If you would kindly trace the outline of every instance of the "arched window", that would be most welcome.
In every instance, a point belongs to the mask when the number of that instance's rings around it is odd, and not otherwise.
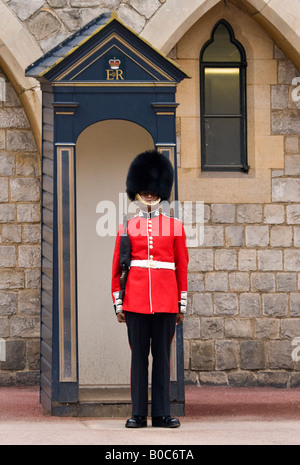
[[[235,38],[233,30],[228,21],[222,20],[217,23],[212,32],[211,38],[203,47],[200,58],[201,106],[201,122],[202,170],[209,171],[249,171],[247,159],[247,119],[246,96],[246,56],[244,48]]]

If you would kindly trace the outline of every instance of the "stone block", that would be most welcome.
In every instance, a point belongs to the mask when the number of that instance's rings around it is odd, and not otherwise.
[[[157,0],[143,0],[143,3],[139,0],[129,0],[129,4],[137,11],[148,19],[152,16],[161,5],[161,3]]]
[[[0,178],[0,202],[5,203],[3,202],[8,202],[8,178]]]
[[[261,271],[282,271],[283,269],[283,254],[281,250],[259,250],[258,253],[258,269]]]
[[[300,224],[300,205],[288,205],[287,208],[287,223],[290,224]]]
[[[271,228],[271,236],[270,243],[272,247],[292,247],[293,233],[292,227],[282,226],[276,226]]]
[[[270,369],[280,370],[281,369],[294,369],[294,363],[292,358],[292,354],[293,348],[290,341],[272,341],[269,343],[270,359]]]
[[[271,97],[272,99],[272,108],[275,110],[285,109],[288,107],[289,95],[289,87],[286,85],[274,85],[271,87],[272,91]]]
[[[13,201],[18,201],[16,202],[25,201],[40,201],[40,183],[38,179],[32,178],[17,178],[10,181],[11,197]]]
[[[7,317],[0,317],[0,337],[2,338],[6,338],[10,337],[10,333],[9,318]],[[1,361],[0,363],[0,373],[1,371]]]
[[[229,282],[230,290],[234,292],[244,292],[249,291],[250,287],[250,278],[248,273],[236,272],[238,273],[230,273],[229,276]]]
[[[244,228],[241,226],[229,226],[225,228],[225,245],[228,247],[242,247],[244,244]]]
[[[264,387],[268,386],[279,389],[280,388],[287,388],[289,378],[289,374],[288,373],[278,372],[260,372],[257,376],[257,385],[260,386]]]
[[[10,8],[16,13],[18,17],[21,21],[25,21],[37,11],[45,4],[45,0],[30,0],[29,2],[25,2],[22,0],[11,0],[10,3]]]
[[[40,243],[41,241],[41,226],[39,225],[25,225],[23,229],[23,242],[26,243]]]
[[[13,154],[9,153],[0,153],[0,176],[10,176],[14,175],[15,171],[15,158]]]
[[[215,315],[226,316],[236,316],[238,313],[238,299],[236,294],[228,293],[217,293],[215,294],[214,305],[214,313]]]
[[[211,250],[199,249],[191,249],[189,255],[190,260],[189,265],[189,271],[212,271],[213,269],[213,251]]]
[[[6,268],[15,267],[16,265],[16,250],[14,246],[0,246],[0,268]]]
[[[20,315],[37,316],[40,314],[40,291],[36,289],[31,289],[29,290],[25,290],[19,291],[18,296],[18,307],[19,313]]]
[[[240,271],[253,271],[257,270],[257,251],[255,250],[250,250],[243,249],[239,250],[239,260],[238,258],[239,265],[238,267]]]
[[[256,331],[255,335],[257,339],[279,339],[280,337],[280,322],[278,319],[274,318],[258,318],[256,321]]]
[[[211,294],[203,293],[194,294],[193,299],[192,313],[196,315],[205,316],[211,316],[213,313],[212,300],[212,296]]]
[[[254,204],[247,204],[245,205],[239,205],[237,208],[237,219],[238,223],[261,223],[262,221],[262,205]]]
[[[22,245],[23,246],[19,246],[19,259],[18,264],[20,268],[28,267],[29,268],[36,268],[40,267],[41,259],[41,250],[40,246]]]
[[[289,60],[282,60],[278,61],[278,83],[281,84],[291,85],[293,79],[299,75],[297,69],[293,63]]]
[[[20,243],[22,239],[21,236],[21,228],[20,226],[10,225],[3,225],[1,236],[1,240],[0,241],[2,244],[14,242],[12,243]]]
[[[201,386],[226,386],[228,385],[228,381],[227,374],[224,372],[201,372],[199,375],[199,381]]]
[[[212,222],[215,223],[235,223],[235,212],[236,208],[235,205],[229,204],[214,204],[216,205],[212,205]]]
[[[204,291],[204,274],[202,273],[188,273],[188,288],[190,292],[199,292]]]
[[[18,130],[20,131],[7,131],[7,149],[11,151],[21,151],[26,152],[37,151],[36,146],[31,131],[22,131]]]
[[[224,245],[224,228],[221,226],[205,226],[204,229],[204,240],[203,247],[223,247]]]
[[[284,110],[273,112],[272,117],[272,130],[273,134],[290,135],[298,135],[300,131],[299,114],[298,109],[293,109],[291,110]]]
[[[35,269],[31,270],[25,270],[25,287],[28,289],[40,289],[41,285],[41,274],[39,269],[35,270]]]
[[[30,338],[40,338],[40,319],[33,317],[28,318],[26,317],[16,317],[11,320],[11,337]]]
[[[225,321],[225,338],[230,339],[243,339],[247,338],[248,339],[252,337],[253,337],[253,331],[251,321],[250,319],[232,318],[227,318]]]
[[[284,270],[287,271],[300,271],[300,251],[296,249],[295,250],[291,249],[287,249],[289,250],[284,250]]]
[[[247,226],[246,229],[246,246],[249,247],[267,247],[269,244],[269,227],[267,226]]]
[[[296,247],[300,247],[300,227],[295,227],[294,230],[294,246]]]
[[[21,340],[7,340],[6,343],[6,361],[0,363],[1,370],[24,370],[26,363],[26,346],[25,341]]]
[[[250,317],[248,318],[259,317],[261,314],[261,298],[259,294],[257,293],[245,293],[240,295],[240,313],[241,317]]]
[[[279,320],[274,318],[274,319],[271,318],[265,319],[260,318],[256,320],[256,335],[255,333],[256,338],[262,340],[275,339],[279,339],[280,337],[280,322]]]
[[[36,14],[34,18],[27,19],[27,26],[30,32],[35,38],[38,42],[52,35],[56,32],[60,30],[61,25],[57,18],[48,11],[41,11]]]
[[[209,317],[211,318],[202,318],[201,323],[201,339],[203,340],[208,339],[213,340],[220,339],[224,338],[224,319],[222,318],[213,318]]]
[[[20,223],[34,223],[39,222],[41,218],[40,206],[37,202],[36,204],[21,204],[17,205],[17,221]]]
[[[296,274],[294,273],[278,273],[277,276],[277,291],[280,292],[289,292],[296,291],[297,289]]]
[[[119,7],[117,11],[120,18],[125,24],[133,29],[139,34],[143,29],[145,25],[146,21],[146,19],[137,12],[131,8],[127,5],[124,4]]]
[[[288,154],[298,154],[299,152],[299,138],[296,136],[287,136],[285,139],[285,152]]]
[[[272,196],[273,202],[300,202],[300,179],[294,178],[276,178],[272,180]]]
[[[298,293],[291,293],[290,296],[290,302],[291,312],[291,316],[296,317],[300,317],[300,294]],[[300,337],[299,335],[298,337]]]
[[[285,209],[283,205],[275,205],[269,204],[271,205],[265,205],[264,212],[264,223],[267,224],[274,224],[278,225],[284,223],[285,219]]]
[[[4,109],[0,109],[0,128],[5,128],[9,129],[16,128],[24,129],[29,127],[29,123],[24,111],[23,108],[6,108]]]
[[[26,348],[27,354],[28,366],[29,370],[39,370],[40,368],[40,340],[38,339],[34,339],[27,341]]]
[[[265,346],[263,342],[250,340],[248,341],[241,341],[241,368],[247,370],[261,370],[266,368],[266,355]]]
[[[214,357],[214,342],[193,342],[191,345],[191,369],[199,371],[210,371],[214,370],[214,366],[215,362]]]
[[[233,250],[220,249],[215,251],[215,269],[219,271],[220,270],[226,270],[230,271],[238,269],[237,268],[237,251]]]
[[[25,273],[14,270],[10,271],[5,270],[1,270],[0,273],[0,290],[5,289],[20,289],[24,288],[24,274]]]
[[[228,277],[227,273],[221,272],[212,272],[210,273],[206,273],[205,278],[205,287],[206,291],[217,292],[224,292],[228,291]]]
[[[285,174],[288,176],[299,176],[300,174],[300,155],[286,155],[285,158]]]
[[[16,160],[16,174],[19,176],[30,176],[35,177],[40,176],[41,172],[41,169],[40,160],[37,154],[33,153],[29,154],[25,153],[21,153],[17,155]]]
[[[263,297],[263,315],[273,317],[283,317],[288,315],[288,295],[284,294],[278,294],[275,293],[271,294],[264,294]]]
[[[281,338],[284,339],[289,339],[293,340],[296,338],[300,337],[300,319],[298,318],[289,318],[287,319],[283,319],[281,323]]]
[[[16,211],[15,205],[9,204],[0,204],[0,224],[3,223],[12,223],[15,221],[15,217]]]
[[[16,314],[17,312],[17,293],[12,291],[1,291],[0,294],[0,316],[11,316]]]
[[[185,318],[183,325],[184,333],[184,337],[187,339],[199,339],[200,337],[200,319],[191,317],[192,318]]]
[[[232,370],[238,368],[239,360],[239,343],[236,341],[222,340],[224,341],[216,341],[215,349],[216,353],[216,370]]]
[[[251,276],[251,290],[254,292],[274,292],[275,290],[275,273],[261,273],[257,272],[259,273],[253,273]]]

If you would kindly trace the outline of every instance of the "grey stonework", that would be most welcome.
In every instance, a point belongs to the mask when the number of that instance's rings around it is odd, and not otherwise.
[[[207,218],[203,248],[190,250],[193,285],[190,289],[191,305],[184,325],[186,382],[200,385],[213,385],[295,387],[300,386],[300,363],[293,360],[292,354],[294,349],[293,340],[300,337],[300,158],[300,110],[291,99],[292,79],[300,73],[276,46],[275,56],[278,60],[278,85],[271,86],[272,106],[272,133],[285,135],[285,170],[272,170],[272,203],[263,205],[258,204],[236,205],[205,205],[210,212]],[[197,287],[195,271],[201,272],[201,286]],[[194,327],[200,328],[201,341],[195,339]]]
[[[0,104],[1,143],[0,148],[0,336],[6,340],[6,362],[0,362],[0,386],[6,385],[19,384],[25,385],[38,383],[39,377],[40,284],[40,157],[37,151],[29,124],[23,108],[11,85],[7,82],[8,93],[6,101]],[[28,2],[32,8],[44,2]],[[0,76],[6,78],[0,69]],[[25,9],[25,2],[21,2]]]
[[[189,286],[189,311],[184,323],[185,372],[187,382],[208,385],[300,387],[300,364],[292,359],[293,339],[300,336],[300,124],[299,104],[291,101],[292,79],[300,73],[281,51],[275,46],[274,56],[278,61],[278,82],[270,87],[272,134],[285,135],[285,167],[271,172],[272,198],[269,204],[205,204],[205,234],[203,247],[190,249]],[[11,85],[7,81],[7,100],[0,105],[0,336],[7,341],[7,362],[0,362],[0,385],[25,384],[37,384],[39,377],[40,236],[40,160],[25,112]],[[30,0],[6,0],[6,3],[45,53],[87,22],[104,12],[116,10],[122,20],[139,33],[167,0]]]

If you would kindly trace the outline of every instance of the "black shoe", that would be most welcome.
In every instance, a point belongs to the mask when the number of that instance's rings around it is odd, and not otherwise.
[[[154,427],[171,428],[175,428],[180,427],[180,421],[176,418],[174,418],[170,416],[167,416],[163,417],[153,417],[152,420],[152,426]]]
[[[143,416],[134,416],[127,420],[127,421],[125,425],[126,428],[140,428],[147,427],[147,418]]]

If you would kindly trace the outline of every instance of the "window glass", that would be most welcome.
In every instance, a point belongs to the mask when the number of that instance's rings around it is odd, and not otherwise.
[[[214,34],[214,40],[211,45],[207,46],[202,59],[206,62],[241,62],[241,55],[238,49],[230,40],[230,34],[228,30],[224,24],[220,24],[217,28]]]
[[[205,68],[205,114],[220,115],[227,115],[240,114],[240,68]]]

